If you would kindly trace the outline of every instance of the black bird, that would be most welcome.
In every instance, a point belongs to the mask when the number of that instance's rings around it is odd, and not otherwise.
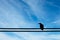
[[[44,25],[42,23],[38,23],[40,24],[40,29],[43,30],[44,29]]]

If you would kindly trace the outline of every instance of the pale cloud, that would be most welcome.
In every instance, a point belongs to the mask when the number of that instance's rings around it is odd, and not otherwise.
[[[21,40],[17,37],[10,37],[10,36],[5,34],[1,32],[0,33],[0,39],[5,40]]]
[[[59,36],[60,38],[60,35],[57,34],[57,35],[52,34],[48,35],[49,34],[45,35],[41,35],[43,34],[37,35],[33,35],[29,33],[25,33],[23,32],[21,33],[14,33],[17,35],[22,37],[26,40],[45,40],[49,39],[50,40],[55,39],[56,40],[60,40]]]
[[[57,5],[53,3],[55,2],[49,2],[47,1],[45,2],[52,6],[59,8],[60,8],[60,6]]]
[[[57,21],[51,22],[53,23],[60,24],[60,20],[55,20]]]

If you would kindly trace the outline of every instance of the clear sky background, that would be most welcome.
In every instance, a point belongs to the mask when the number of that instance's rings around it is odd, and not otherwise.
[[[39,23],[38,25],[39,22],[43,23],[45,28],[47,27],[48,28],[60,28],[60,0],[0,0],[0,28],[39,28]],[[60,40],[60,32],[56,32],[58,33],[54,32],[53,33],[51,32],[0,32],[0,40]]]

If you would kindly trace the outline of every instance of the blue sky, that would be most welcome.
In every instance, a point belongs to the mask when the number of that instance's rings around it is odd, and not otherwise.
[[[39,23],[40,22],[44,24],[45,28],[47,27],[50,28],[60,28],[60,0],[0,0],[0,27],[3,28],[39,28],[38,22]],[[0,32],[0,40],[60,40],[59,36],[60,38],[60,32],[56,32],[58,33],[54,32],[53,33],[51,32]]]

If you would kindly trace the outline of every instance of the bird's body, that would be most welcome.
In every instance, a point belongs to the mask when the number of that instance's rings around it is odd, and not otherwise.
[[[40,24],[40,29],[43,30],[44,29],[44,25],[42,23],[38,23]]]

